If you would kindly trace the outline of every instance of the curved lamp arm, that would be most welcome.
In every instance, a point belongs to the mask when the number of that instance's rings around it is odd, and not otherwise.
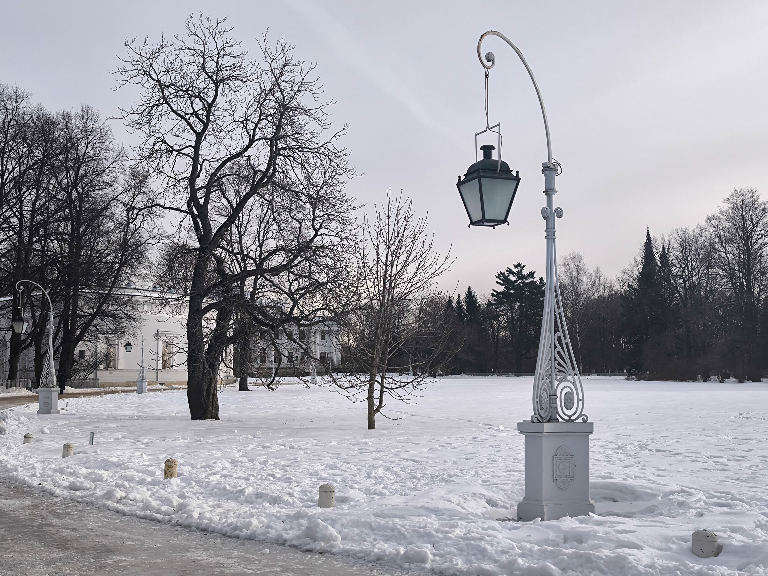
[[[16,284],[16,289],[20,291],[21,290],[19,285],[24,282],[37,286],[45,296],[49,303],[48,330],[49,371],[49,377],[48,386],[52,388],[56,388],[56,377],[53,350],[53,307],[49,296],[46,290],[40,285],[33,281],[24,279],[18,281]]]
[[[531,79],[537,94],[541,109],[546,134],[548,158],[548,162],[552,164],[552,156],[550,135],[547,117],[541,93],[532,71],[520,50],[502,33],[495,31],[487,31],[480,37],[477,47],[477,54],[481,64],[486,70],[490,70],[495,65],[495,58],[492,52],[486,53],[486,60],[482,57],[481,46],[484,39],[488,36],[495,36],[500,38],[506,42],[517,54],[525,67]]]
[[[53,310],[50,298],[45,289],[37,283],[33,281],[24,279],[20,280],[16,283],[16,289],[21,291],[19,285],[23,282],[31,284],[38,287],[45,296],[49,303],[49,318],[52,318]]]

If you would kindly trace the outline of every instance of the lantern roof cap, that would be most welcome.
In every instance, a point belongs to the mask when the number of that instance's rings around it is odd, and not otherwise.
[[[487,171],[498,172],[508,174],[512,172],[508,164],[502,160],[499,166],[499,159],[492,159],[492,152],[495,148],[495,145],[487,144],[480,147],[483,153],[483,158],[469,167],[466,172],[465,177],[477,171]]]

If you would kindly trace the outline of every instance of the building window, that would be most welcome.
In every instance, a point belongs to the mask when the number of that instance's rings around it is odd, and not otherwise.
[[[326,340],[327,331],[321,331],[321,340]]]
[[[293,338],[293,330],[286,330],[285,332],[287,340],[292,340]]]
[[[321,352],[319,355],[319,360],[321,364],[326,365],[328,361],[327,353],[325,352]]]
[[[266,359],[267,357],[266,352],[266,348],[261,348],[259,359],[260,364],[266,364]]]
[[[293,364],[294,362],[294,355],[293,351],[289,351],[287,354],[287,359],[289,364]]]
[[[85,359],[86,355],[86,351],[83,349],[82,349],[78,351],[78,358],[82,360],[83,359]]]
[[[305,341],[306,339],[306,330],[304,329],[299,329],[299,340],[301,341]]]
[[[274,364],[278,364],[280,357],[280,352],[276,350],[274,353],[274,355],[273,360]]]

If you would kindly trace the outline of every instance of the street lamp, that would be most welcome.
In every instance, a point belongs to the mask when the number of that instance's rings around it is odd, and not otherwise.
[[[144,358],[144,336],[142,332],[141,341],[141,361],[139,373],[137,379],[137,394],[142,394],[147,392],[147,383],[145,375]],[[130,345],[129,341],[126,345],[126,351],[131,351],[127,349]]]
[[[18,295],[12,312],[12,326],[14,331],[19,334],[22,334],[26,332],[28,324],[24,316],[24,312],[23,291],[17,291]]]
[[[546,225],[546,267],[545,300],[533,391],[533,413],[530,420],[518,423],[518,429],[525,437],[525,497],[517,506],[518,519],[524,521],[540,518],[544,520],[594,513],[594,504],[589,497],[589,436],[593,431],[593,425],[584,413],[584,392],[568,335],[557,277],[555,241],[555,221],[563,216],[562,208],[554,207],[555,179],[562,169],[552,155],[549,127],[541,93],[531,70],[521,52],[507,37],[497,31],[487,31],[478,40],[477,54],[486,74],[486,128],[475,135],[475,145],[479,134],[490,132],[498,135],[499,155],[496,161],[492,159],[493,145],[482,146],[483,159],[470,167],[463,179],[459,177],[458,187],[472,226],[496,226],[506,222],[520,179],[501,158],[501,125],[488,126],[488,77],[496,59],[491,51],[482,56],[481,45],[486,36],[495,36],[505,41],[516,53],[525,67],[536,91],[541,109],[547,144],[547,161],[542,164],[545,186],[546,206],[540,210]]]
[[[126,352],[126,353],[130,353],[132,350],[132,345],[130,341],[126,341],[125,345],[124,343],[124,348]]]
[[[48,326],[48,353],[47,362],[44,366],[38,387],[39,405],[38,414],[59,414],[58,403],[58,395],[59,391],[56,382],[55,365],[53,351],[53,308],[49,295],[43,287],[31,280],[19,280],[15,287],[19,294],[18,304],[13,314],[13,329],[18,333],[23,333],[26,329],[26,323],[24,319],[23,300],[23,290],[22,283],[27,283],[39,288],[49,303]]]

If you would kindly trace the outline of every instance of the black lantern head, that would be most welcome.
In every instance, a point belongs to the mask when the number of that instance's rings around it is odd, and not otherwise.
[[[126,353],[130,353],[132,350],[132,345],[130,341],[126,341],[125,345],[124,343],[124,348],[126,352]]]
[[[488,144],[480,147],[483,153],[483,158],[469,167],[463,179],[459,177],[457,186],[472,226],[489,226],[493,227],[506,223],[520,181],[519,172],[512,172],[507,163],[499,159],[493,160],[492,153],[496,146]]]
[[[15,332],[21,334],[25,333],[28,325],[24,317],[24,306],[23,291],[19,290],[15,296],[12,312],[12,327]]]

